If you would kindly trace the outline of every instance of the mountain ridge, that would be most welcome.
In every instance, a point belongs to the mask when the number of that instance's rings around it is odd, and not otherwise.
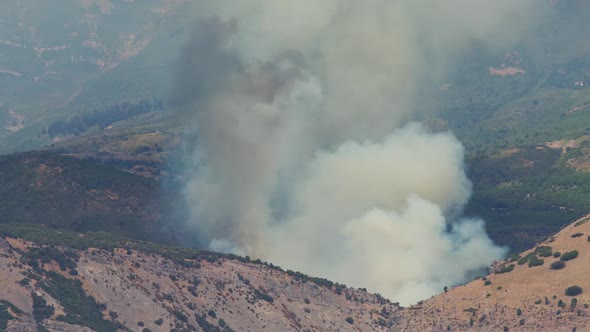
[[[323,279],[311,277],[246,257],[162,246],[133,240],[114,240],[106,233],[78,234],[47,229],[39,231],[14,225],[0,226],[0,273],[3,286],[0,290],[1,309],[9,314],[8,331],[82,331],[84,325],[94,331],[109,331],[103,326],[118,326],[119,330],[162,331],[376,331],[536,331],[550,329],[554,331],[583,331],[590,328],[590,282],[585,277],[589,273],[590,245],[590,215],[570,224],[554,236],[517,256],[495,263],[491,273],[466,284],[452,287],[431,298],[405,308],[381,296]],[[51,291],[65,286],[80,290],[73,297],[90,305],[91,312],[84,315],[73,307],[70,299]],[[41,308],[34,309],[34,296],[44,297],[45,301]],[[566,295],[566,289],[576,285],[583,291],[579,294]],[[35,312],[44,308],[52,314],[35,318]],[[565,267],[551,268],[553,262],[565,262]]]

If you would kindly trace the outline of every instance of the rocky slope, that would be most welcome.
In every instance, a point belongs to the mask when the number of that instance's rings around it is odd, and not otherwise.
[[[110,250],[91,248],[80,250],[63,247],[38,245],[28,241],[4,235],[6,239],[0,240],[0,297],[3,301],[0,305],[0,324],[6,324],[8,331],[124,331],[385,331],[395,323],[401,309],[382,297],[359,290],[349,289],[331,282],[281,270],[271,265],[209,253],[195,252],[188,256],[180,253],[166,254],[121,247]]]
[[[324,331],[586,331],[590,329],[590,281],[587,277],[590,273],[590,216],[573,223],[534,248],[495,264],[490,274],[463,285],[448,289],[440,295],[407,308],[401,307],[380,296],[321,279],[282,269],[273,265],[236,256],[168,247],[116,238],[106,233],[88,233],[84,235],[44,229],[30,229],[4,225],[0,230],[0,329],[5,325],[8,331]],[[581,293],[572,295],[570,286],[578,286]]]

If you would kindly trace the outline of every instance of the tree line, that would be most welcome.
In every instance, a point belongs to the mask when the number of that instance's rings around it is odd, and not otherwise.
[[[58,120],[53,122],[46,128],[42,134],[46,134],[52,137],[60,135],[80,135],[93,126],[98,126],[103,129],[116,122],[124,120],[139,115],[161,110],[164,110],[164,102],[158,98],[152,101],[144,100],[134,103],[128,102],[124,102],[105,107],[103,110],[95,110],[89,113],[76,115],[70,119],[64,120]]]

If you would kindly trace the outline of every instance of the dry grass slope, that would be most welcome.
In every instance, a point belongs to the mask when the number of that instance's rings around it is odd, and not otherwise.
[[[493,273],[485,277],[452,289],[405,311],[403,329],[409,331],[502,331],[506,328],[510,331],[590,331],[590,280],[588,276],[590,272],[590,217],[586,216],[568,226],[536,247],[526,251],[516,257],[495,264],[496,271],[514,264],[513,270],[505,273]],[[560,269],[551,269],[551,263],[563,260],[566,252],[578,251],[577,258],[565,261],[565,267]],[[573,296],[567,296],[564,290],[573,285],[581,287],[583,293]],[[529,264],[529,260],[523,259],[536,251],[534,261],[544,260],[542,265]]]

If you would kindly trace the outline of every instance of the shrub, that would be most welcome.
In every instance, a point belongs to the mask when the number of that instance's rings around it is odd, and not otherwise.
[[[556,258],[560,257],[561,256],[561,252],[557,251],[553,253],[553,257]]]
[[[522,257],[518,254],[516,254],[512,256],[509,260],[509,262],[516,262],[520,260],[521,258]]]
[[[579,233],[575,233],[570,236],[573,238],[575,238],[580,237],[584,235],[583,233],[577,232]]]
[[[570,296],[575,296],[581,294],[583,291],[581,287],[577,286],[569,286],[565,291],[565,295]]]
[[[484,283],[485,286],[487,286],[491,285],[492,282],[490,280],[486,280]]]
[[[517,314],[517,316],[521,316],[522,315],[522,311],[519,307],[516,312]]]
[[[164,319],[160,318],[155,321],[154,322],[156,325],[161,326],[163,324],[163,320]]]
[[[557,270],[562,269],[564,268],[566,264],[565,262],[560,260],[561,261],[556,261],[552,263],[551,262],[550,269]]]
[[[525,320],[523,319],[522,318],[519,322],[520,325],[524,325],[525,324]]]
[[[539,258],[535,256],[531,256],[528,262],[528,266],[531,267],[540,266],[544,264],[544,260]]]
[[[348,317],[344,320],[350,324],[353,324],[354,323],[354,319],[352,317]]]
[[[587,242],[588,240],[590,243],[590,234],[587,238]]]
[[[559,306],[557,307],[565,308],[565,303],[560,299],[557,304]]]
[[[274,298],[265,291],[264,288],[260,287],[259,289],[254,289],[254,296],[259,299],[263,300],[269,303],[273,303],[274,299]]]
[[[568,261],[574,259],[578,257],[578,251],[576,250],[572,250],[574,251],[566,252],[561,256],[560,260],[564,261]]]
[[[540,246],[535,249],[535,253],[536,253],[541,257],[550,257],[552,254],[552,248],[548,246]]]
[[[509,264],[511,265],[501,267],[499,270],[495,271],[495,274],[501,274],[510,272],[514,269],[515,265],[513,264]]]
[[[523,265],[531,261],[532,260],[538,259],[537,256],[536,252],[533,252],[526,255],[526,256],[522,258],[518,261],[518,265]],[[535,266],[537,265],[532,265]]]
[[[209,316],[213,318],[216,318],[216,314],[214,310],[209,310],[208,313]]]
[[[183,313],[177,310],[173,310],[173,314],[178,320],[183,322],[186,323],[188,322],[188,317]],[[214,317],[215,319],[215,316],[211,316]]]
[[[526,256],[519,259],[517,263],[519,264],[517,265],[522,265],[526,264],[529,260],[531,256],[537,256],[533,253],[531,253]]]
[[[42,297],[33,292],[32,294],[33,304],[33,315],[36,322],[39,322],[47,318],[51,317],[54,313],[54,307],[47,304],[46,300]]]

